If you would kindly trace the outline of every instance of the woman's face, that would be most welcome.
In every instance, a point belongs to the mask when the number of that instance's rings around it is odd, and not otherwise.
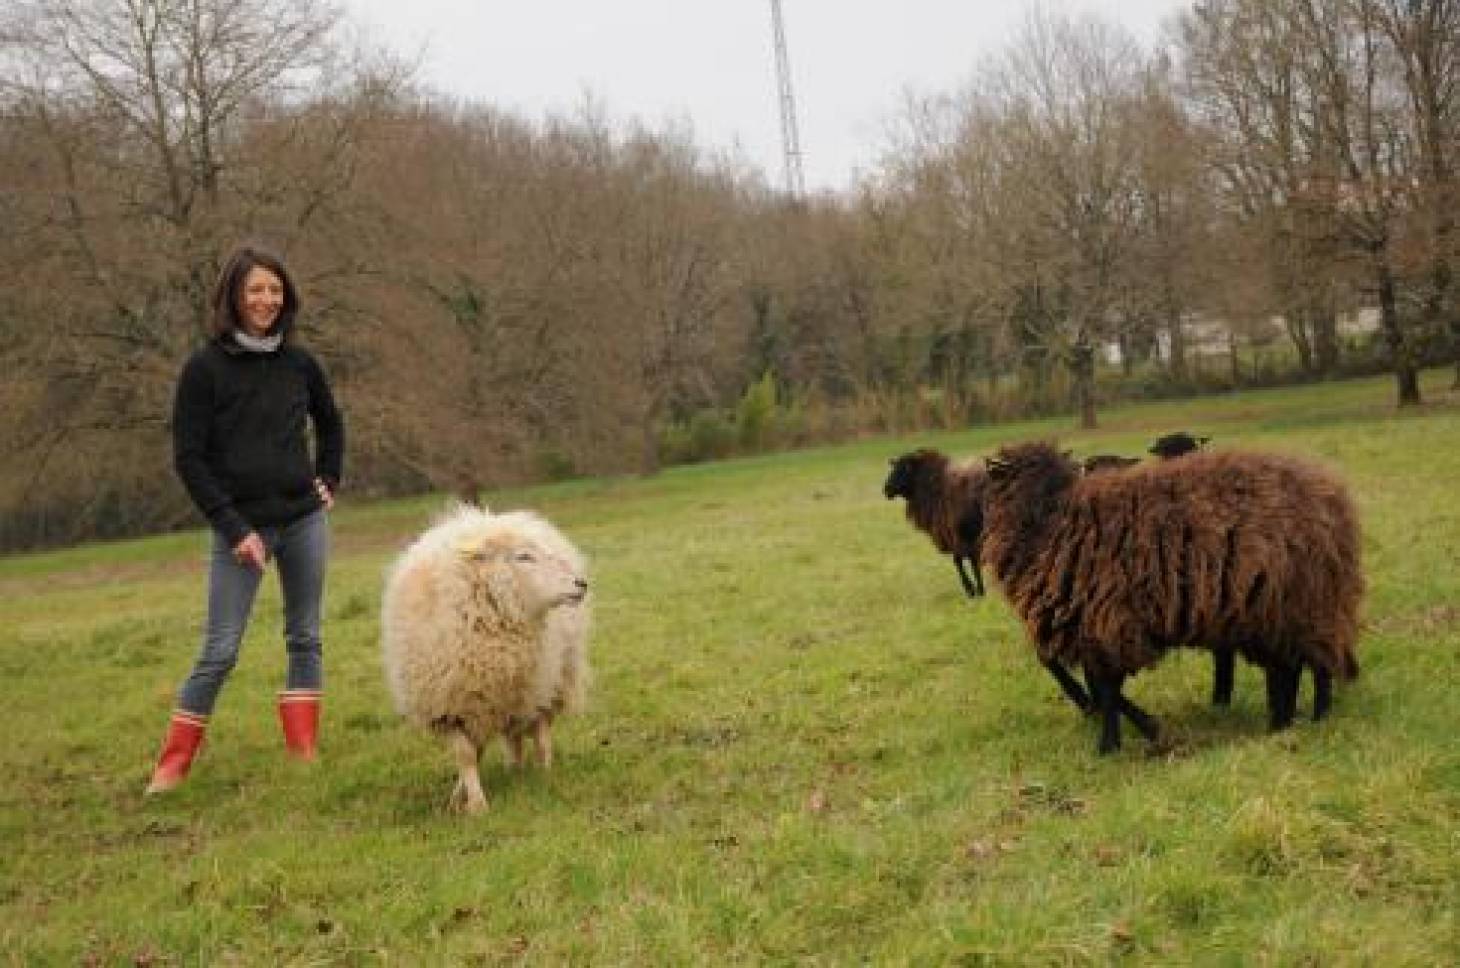
[[[280,277],[268,268],[254,265],[248,272],[244,280],[240,297],[239,315],[247,334],[257,337],[265,336],[276,321],[284,303],[284,285]]]

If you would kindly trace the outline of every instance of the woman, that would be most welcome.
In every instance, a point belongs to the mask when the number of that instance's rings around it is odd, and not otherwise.
[[[276,562],[283,597],[288,673],[277,705],[287,750],[305,760],[315,756],[322,684],[320,614],[329,539],[327,517],[342,473],[344,426],[325,376],[313,356],[289,342],[300,302],[294,284],[279,258],[247,245],[234,253],[221,272],[213,297],[212,339],[185,362],[176,390],[173,413],[174,465],[190,496],[213,528],[206,626],[200,653],[182,686],[147,793],[164,792],[182,783],[198,750],[218,694],[234,665],[261,578],[269,560]]]

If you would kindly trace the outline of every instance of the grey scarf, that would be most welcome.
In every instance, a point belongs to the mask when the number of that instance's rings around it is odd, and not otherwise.
[[[239,330],[234,330],[233,339],[240,347],[248,351],[258,353],[269,353],[277,351],[283,341],[283,333],[277,333],[262,337],[256,337]]]

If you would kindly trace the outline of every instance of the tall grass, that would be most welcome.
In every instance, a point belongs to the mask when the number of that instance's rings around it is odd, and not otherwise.
[[[140,797],[174,693],[195,649],[203,594],[203,536],[197,533],[0,560],[0,693],[7,742],[0,744],[0,957],[14,964],[983,963],[1453,964],[1460,959],[1460,746],[1456,742],[1460,656],[1460,404],[1439,372],[1428,375],[1426,409],[1396,414],[1385,378],[1109,411],[1099,432],[1063,434],[1063,420],[939,434],[679,468],[651,479],[581,481],[491,495],[493,506],[541,508],[592,556],[596,585],[595,688],[589,711],[557,730],[560,760],[552,773],[508,774],[494,750],[483,773],[492,806],[478,819],[443,812],[453,775],[446,753],[393,716],[380,674],[375,629],[382,568],[439,506],[435,499],[340,509],[326,612],[327,708],[322,761],[308,768],[285,761],[271,704],[283,670],[277,593],[270,580],[192,778],[170,797]],[[1173,428],[1212,434],[1216,445],[1292,450],[1325,459],[1349,479],[1363,514],[1368,582],[1361,680],[1340,692],[1331,720],[1267,735],[1260,675],[1240,668],[1233,709],[1208,709],[1209,659],[1181,654],[1132,682],[1132,697],[1161,717],[1174,742],[1155,757],[1133,736],[1118,757],[1096,758],[1093,730],[1058,697],[1001,600],[966,601],[950,566],[879,492],[887,458],[917,443],[976,453],[1002,440],[1056,434],[1079,452],[1137,451]]]

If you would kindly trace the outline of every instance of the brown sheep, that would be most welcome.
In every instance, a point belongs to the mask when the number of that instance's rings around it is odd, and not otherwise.
[[[1198,437],[1183,431],[1159,436],[1147,452],[1165,460],[1174,459],[1201,450],[1212,438],[1205,436]],[[1230,706],[1234,687],[1235,669],[1235,655],[1231,651],[1217,650],[1213,652],[1214,672],[1212,703],[1218,706]],[[1086,458],[1082,465],[1085,475],[1123,469],[1139,463],[1139,459],[1113,455],[1100,454]],[[1331,695],[1331,678],[1321,670],[1314,670],[1315,694],[1324,700]]]
[[[936,450],[922,449],[893,459],[883,490],[888,501],[900,496],[906,500],[905,512],[910,524],[928,534],[940,553],[951,555],[962,586],[969,597],[980,597],[985,591],[979,564],[982,526],[982,490],[986,475],[981,461],[954,463]],[[972,564],[972,578],[965,569],[965,563]]]
[[[1357,612],[1363,589],[1357,516],[1341,481],[1312,463],[1279,455],[1231,452],[1192,454],[1180,460],[1150,463],[1119,473],[1083,477],[1069,457],[1044,442],[1006,446],[989,460],[983,519],[984,555],[1047,667],[1081,665],[1103,720],[1099,751],[1111,752],[1120,746],[1119,717],[1123,712],[1148,739],[1157,737],[1157,723],[1121,693],[1125,677],[1155,664],[1170,647],[1193,646],[1239,653],[1265,670],[1271,728],[1284,729],[1294,717],[1300,665],[1348,679],[1356,675]],[[1329,696],[1315,696],[1315,720],[1328,712]]]

